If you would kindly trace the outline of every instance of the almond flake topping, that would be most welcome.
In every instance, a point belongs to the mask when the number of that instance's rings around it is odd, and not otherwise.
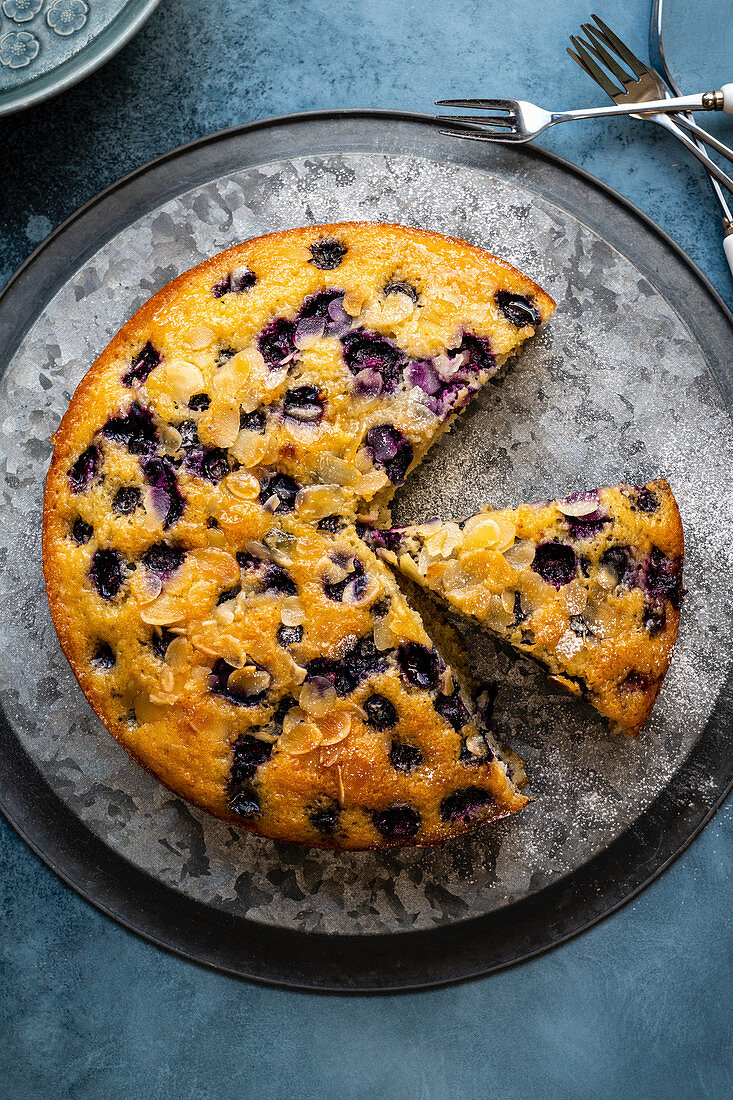
[[[598,500],[590,500],[562,501],[557,504],[558,509],[563,515],[577,518],[587,516],[598,510],[599,505]]]

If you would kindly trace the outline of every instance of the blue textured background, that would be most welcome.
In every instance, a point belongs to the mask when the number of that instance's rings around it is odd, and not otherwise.
[[[729,804],[679,861],[635,902],[576,941],[512,971],[459,987],[412,995],[350,999],[280,992],[221,977],[162,953],[115,926],[56,880],[2,821],[0,829],[0,1098],[226,1097],[305,1098],[563,1098],[725,1098],[733,1095],[733,1015],[730,914],[733,813]],[[564,55],[567,38],[589,15],[589,0],[501,2],[497,0],[338,0],[164,0],[141,34],[102,70],[58,99],[0,122],[0,148],[5,153],[0,196],[0,283],[62,219],[101,188],[162,152],[214,130],[263,116],[312,108],[373,106],[428,110],[437,97],[515,94],[553,107],[599,102],[587,77]],[[637,121],[567,125],[546,135],[543,144],[586,168],[629,197],[673,235],[700,265],[729,304],[733,304],[733,284],[721,253],[716,207],[697,167],[667,135]],[[598,0],[598,11],[637,52],[645,51],[647,9],[641,0]],[[703,41],[717,32],[696,19],[690,30]]]

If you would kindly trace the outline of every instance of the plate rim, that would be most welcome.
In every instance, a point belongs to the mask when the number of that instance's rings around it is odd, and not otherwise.
[[[0,117],[14,114],[51,99],[93,73],[119,52],[138,32],[160,3],[160,0],[127,0],[125,7],[85,46],[53,67],[40,73],[24,84],[0,91]],[[123,29],[117,34],[113,33],[116,24]],[[60,74],[57,80],[53,79],[56,74]]]
[[[721,689],[710,717],[687,758],[647,809],[612,843],[574,871],[541,890],[489,914],[423,930],[341,935],[296,931],[229,914],[173,890],[107,846],[57,797],[1,713],[0,719],[0,811],[27,845],[62,881],[93,906],[130,931],[183,958],[227,974],[285,988],[333,993],[388,993],[436,987],[496,972],[553,949],[618,911],[658,877],[698,836],[733,788],[729,753],[733,732],[725,720],[733,705],[733,668]],[[438,125],[433,116],[408,111],[345,109],[290,113],[245,123],[206,135],[169,151],[126,174],[88,200],[58,226],[17,269],[0,292],[0,319],[8,296],[52,244],[99,203],[161,165],[226,139],[277,126],[358,118]],[[585,170],[546,150],[535,148],[521,153],[554,164],[620,205],[670,248],[712,299],[733,332],[733,315],[714,286],[676,241],[633,203]],[[698,806],[680,797],[686,771],[695,770],[716,748],[723,777],[714,797],[705,801],[698,791]],[[594,880],[597,887],[615,896],[594,904],[592,899],[573,916],[565,913],[567,891],[580,879]],[[602,872],[609,859],[622,874],[630,843],[632,853],[650,847],[650,856],[611,888]],[[507,933],[504,954],[485,960],[483,946],[492,944],[490,929]],[[679,818],[674,841],[658,858],[669,832],[663,810],[667,801]],[[80,852],[65,842],[76,833],[84,836],[86,879],[80,881]],[[730,413],[729,378],[719,376],[705,356]],[[29,830],[20,812],[29,808],[43,814],[31,819],[36,831]],[[517,923],[524,931],[531,927],[538,940],[529,943],[516,933]],[[547,939],[548,914],[556,914],[557,934]],[[15,329],[10,341],[16,349],[29,329]],[[529,911],[530,921],[511,923],[519,907]],[[424,964],[436,955],[442,961],[440,974]],[[63,838],[48,835],[54,825],[67,827]],[[214,912],[218,941],[212,943],[210,914]],[[445,972],[446,946],[452,953],[452,971]],[[276,947],[275,962],[262,961],[272,947]],[[241,954],[251,943],[261,955]],[[126,882],[133,895],[122,900]],[[51,297],[40,293],[44,309]],[[172,925],[179,939],[172,943]]]

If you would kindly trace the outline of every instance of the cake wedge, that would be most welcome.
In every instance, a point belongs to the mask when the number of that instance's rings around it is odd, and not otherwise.
[[[597,708],[615,730],[634,737],[647,721],[669,666],[679,626],[684,545],[681,517],[672,490],[664,479],[639,486],[624,484],[501,510],[486,509],[460,522],[438,522],[364,533],[381,557],[437,596],[453,613],[476,622],[523,654],[545,665],[553,680]]]

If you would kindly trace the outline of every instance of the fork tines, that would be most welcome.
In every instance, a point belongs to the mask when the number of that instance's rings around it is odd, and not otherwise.
[[[490,115],[479,114],[462,116],[458,115],[441,115],[436,117],[440,122],[457,124],[467,129],[458,131],[454,130],[441,130],[440,132],[449,136],[467,137],[478,136],[471,131],[481,129],[487,140],[494,132],[498,136],[512,132],[516,126],[516,105],[514,101],[503,99],[457,99],[436,101],[436,106],[455,107],[496,110],[505,112],[504,114]]]
[[[649,71],[639,60],[601,19],[595,13],[592,17],[597,26],[587,22],[581,26],[589,41],[570,35],[575,51],[568,47],[567,52],[591,78],[595,80],[611,98],[616,99],[620,95],[627,94],[627,85],[644,76]],[[606,73],[597,62],[596,58],[606,67],[621,84],[620,88],[611,81]],[[634,75],[633,77],[618,64],[617,56],[623,60]],[[616,57],[609,51],[615,51]]]

